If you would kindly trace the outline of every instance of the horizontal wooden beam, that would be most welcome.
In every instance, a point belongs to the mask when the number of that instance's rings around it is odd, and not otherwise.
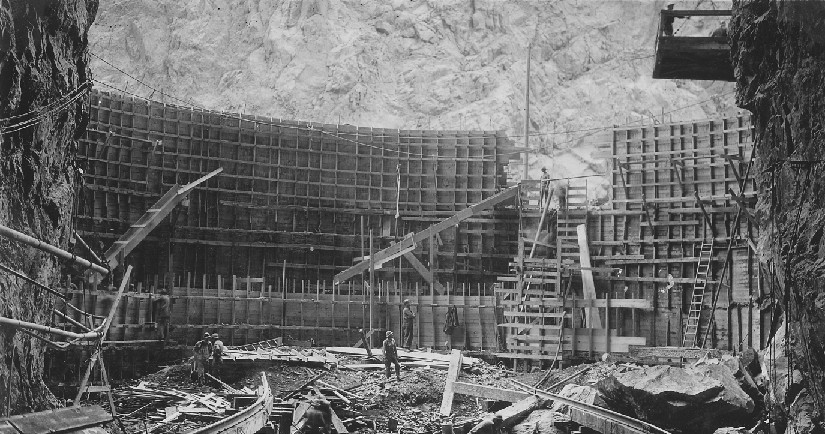
[[[527,393],[514,390],[497,388],[493,387],[457,381],[453,382],[454,393],[499,401],[518,402],[533,395]]]

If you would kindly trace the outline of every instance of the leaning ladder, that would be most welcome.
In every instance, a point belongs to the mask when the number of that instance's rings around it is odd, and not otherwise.
[[[687,321],[684,326],[683,340],[682,347],[694,347],[696,344],[696,339],[698,334],[701,315],[710,269],[714,241],[712,238],[709,242],[703,241],[700,248],[699,260],[690,305]]]

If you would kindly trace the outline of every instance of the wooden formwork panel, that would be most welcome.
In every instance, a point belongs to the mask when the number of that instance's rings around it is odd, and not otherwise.
[[[495,194],[502,183],[510,141],[499,131],[430,131],[363,128],[341,125],[327,125],[198,110],[95,91],[91,97],[91,121],[86,136],[81,140],[78,156],[84,167],[88,188],[82,198],[79,229],[89,236],[108,244],[112,233],[121,233],[173,184],[185,184],[220,166],[225,171],[194,191],[187,211],[175,213],[174,227],[163,225],[157,231],[186,233],[188,238],[216,246],[220,256],[236,257],[234,252],[226,253],[226,242],[234,241],[239,247],[261,246],[246,261],[256,263],[266,248],[280,248],[279,242],[260,238],[258,231],[329,233],[360,237],[372,229],[384,246],[406,233],[394,228],[397,223],[407,231],[426,226],[405,219],[430,216],[439,220]],[[287,267],[294,277],[327,277],[351,264],[352,258],[361,254],[350,250],[315,262],[288,261]],[[192,261],[177,257],[170,261],[144,261],[148,272],[165,272],[164,263],[178,264]],[[198,267],[218,266],[213,272],[235,272],[234,260],[202,263]],[[491,234],[479,233],[475,244],[496,244]],[[470,249],[472,266],[480,266],[482,251]],[[508,219],[482,216],[495,227]],[[315,246],[312,241],[302,248],[338,247],[337,243]],[[453,267],[453,255],[444,255],[444,265]],[[470,282],[479,280],[467,273],[458,280]],[[441,252],[455,251],[456,246],[446,244]],[[324,266],[307,274],[308,265]],[[413,280],[418,277],[407,268],[404,273]],[[492,281],[492,274],[484,274],[481,280]],[[395,223],[396,205],[402,219]],[[349,247],[361,244],[350,241]]]
[[[710,225],[715,229],[717,241],[711,275],[718,279],[726,259],[725,255],[738,207],[729,192],[740,194],[740,179],[745,177],[753,146],[749,117],[740,116],[735,118],[689,123],[614,130],[609,171],[611,178],[609,209],[594,210],[587,221],[594,263],[622,269],[622,275],[612,277],[596,276],[597,286],[614,297],[644,297],[653,301],[654,309],[620,312],[612,319],[620,333],[648,337],[648,345],[680,345],[683,322],[686,316],[696,272],[699,244],[711,237]],[[706,293],[702,324],[708,326],[714,299],[717,303],[709,338],[717,348],[736,349],[742,343],[759,347],[764,343],[759,332],[765,319],[758,309],[752,307],[752,300],[759,295],[758,260],[743,240],[734,244],[724,284],[712,283]],[[754,228],[743,216],[739,222],[739,236],[755,237]],[[752,175],[745,185],[746,196],[756,196]],[[701,198],[702,203],[697,202],[694,192]],[[677,281],[671,286],[669,277]]]

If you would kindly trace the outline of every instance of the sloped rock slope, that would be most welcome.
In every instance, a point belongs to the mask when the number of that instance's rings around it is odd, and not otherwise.
[[[0,3],[0,115],[3,120],[3,133],[0,137],[0,223],[64,248],[68,245],[71,232],[71,214],[77,175],[74,166],[76,139],[87,121],[85,98],[55,108],[53,104],[72,94],[90,78],[86,56],[87,32],[98,6],[97,0],[76,1],[53,0],[49,1],[16,1]],[[0,409],[0,417],[10,409],[12,414],[41,409],[52,405],[54,400],[42,381],[44,344],[10,328],[2,327],[0,331]],[[0,276],[0,315],[47,325],[53,300],[51,295],[2,272]],[[0,237],[0,262],[23,272],[45,284],[56,286],[59,279],[60,265],[53,257]],[[21,122],[35,120],[35,124],[24,128]]]

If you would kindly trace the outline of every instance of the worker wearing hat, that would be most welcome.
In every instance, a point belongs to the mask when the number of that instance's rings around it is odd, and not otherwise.
[[[192,370],[192,380],[199,385],[203,385],[204,383],[206,366],[212,352],[212,343],[210,340],[211,336],[208,332],[204,334],[203,339],[198,341],[195,345],[194,350]]]
[[[211,359],[212,367],[212,375],[216,377],[216,378],[220,378],[220,370],[222,363],[222,358],[224,350],[224,346],[217,333],[213,333],[212,336],[212,361]]]
[[[413,326],[416,313],[411,308],[411,303],[409,299],[405,299],[403,302],[404,307],[402,314],[402,347],[410,351],[412,344]]]
[[[386,331],[386,338],[383,342],[382,351],[383,351],[385,367],[386,377],[390,379],[391,373],[391,364],[395,365],[396,380],[400,381],[400,365],[398,361],[397,346],[395,339],[394,339],[392,331]]]
[[[542,174],[540,178],[540,206],[543,210],[546,207],[550,199],[551,193],[551,186],[550,182],[551,178],[545,167],[541,169]]]

